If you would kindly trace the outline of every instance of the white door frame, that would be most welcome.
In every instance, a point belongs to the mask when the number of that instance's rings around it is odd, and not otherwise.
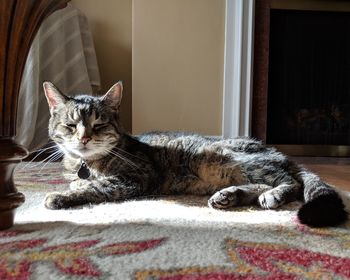
[[[253,69],[254,16],[254,12],[255,0],[226,0],[225,37],[224,63],[223,112],[222,131],[224,137],[249,136],[250,134],[252,93]]]

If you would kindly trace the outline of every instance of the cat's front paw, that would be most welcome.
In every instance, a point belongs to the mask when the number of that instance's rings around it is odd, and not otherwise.
[[[46,196],[44,204],[46,208],[54,210],[58,209],[62,209],[69,208],[67,196],[57,192],[52,192],[54,193],[50,193]]]
[[[238,203],[238,193],[240,190],[234,187],[228,187],[230,188],[223,189],[215,193],[208,201],[208,203],[209,207],[217,209],[226,209],[237,205]]]

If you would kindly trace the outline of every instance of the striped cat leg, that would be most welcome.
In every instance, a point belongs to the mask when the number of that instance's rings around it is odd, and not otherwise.
[[[286,203],[297,200],[300,193],[301,187],[299,183],[294,180],[293,181],[295,182],[291,183],[283,183],[274,188],[270,190],[268,190],[261,194],[258,198],[258,203],[262,208],[267,209],[273,209],[277,208]]]
[[[89,203],[97,204],[104,202],[109,202],[126,199],[138,196],[142,193],[142,188],[141,184],[132,181],[122,180],[119,178],[109,178],[111,179],[97,180],[77,180],[75,184],[79,184],[78,188],[60,193],[56,192],[50,193],[45,197],[45,206],[50,209],[64,209]]]
[[[272,187],[264,184],[247,184],[249,185],[236,186],[232,186],[222,189],[214,194],[208,201],[208,205],[212,208],[223,209],[229,208],[234,206],[238,206],[251,205],[256,204],[257,200],[260,195],[268,190],[271,190]]]

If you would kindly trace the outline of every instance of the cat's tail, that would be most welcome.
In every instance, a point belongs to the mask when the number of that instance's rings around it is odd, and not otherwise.
[[[298,217],[300,222],[307,225],[315,227],[322,227],[339,225],[348,219],[348,214],[345,208],[343,194],[324,182],[315,174],[303,168],[300,168],[296,174],[297,179],[303,184],[303,195],[305,203],[298,211]]]

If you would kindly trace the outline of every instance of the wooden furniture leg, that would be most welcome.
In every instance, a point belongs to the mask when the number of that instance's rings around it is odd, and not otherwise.
[[[16,165],[27,153],[23,147],[19,146],[11,139],[1,138],[0,141],[0,203],[0,229],[4,229],[12,226],[13,225],[15,209],[19,206],[24,202],[24,194],[17,192],[12,179],[13,172]]]
[[[0,107],[0,229],[5,229],[13,226],[15,209],[24,202],[24,195],[16,190],[13,181],[13,171],[17,164],[27,155],[27,151],[13,140],[16,133],[16,119],[17,103],[22,74],[26,60],[27,55],[36,32],[44,18],[56,10],[65,7],[68,0],[0,0]]]

